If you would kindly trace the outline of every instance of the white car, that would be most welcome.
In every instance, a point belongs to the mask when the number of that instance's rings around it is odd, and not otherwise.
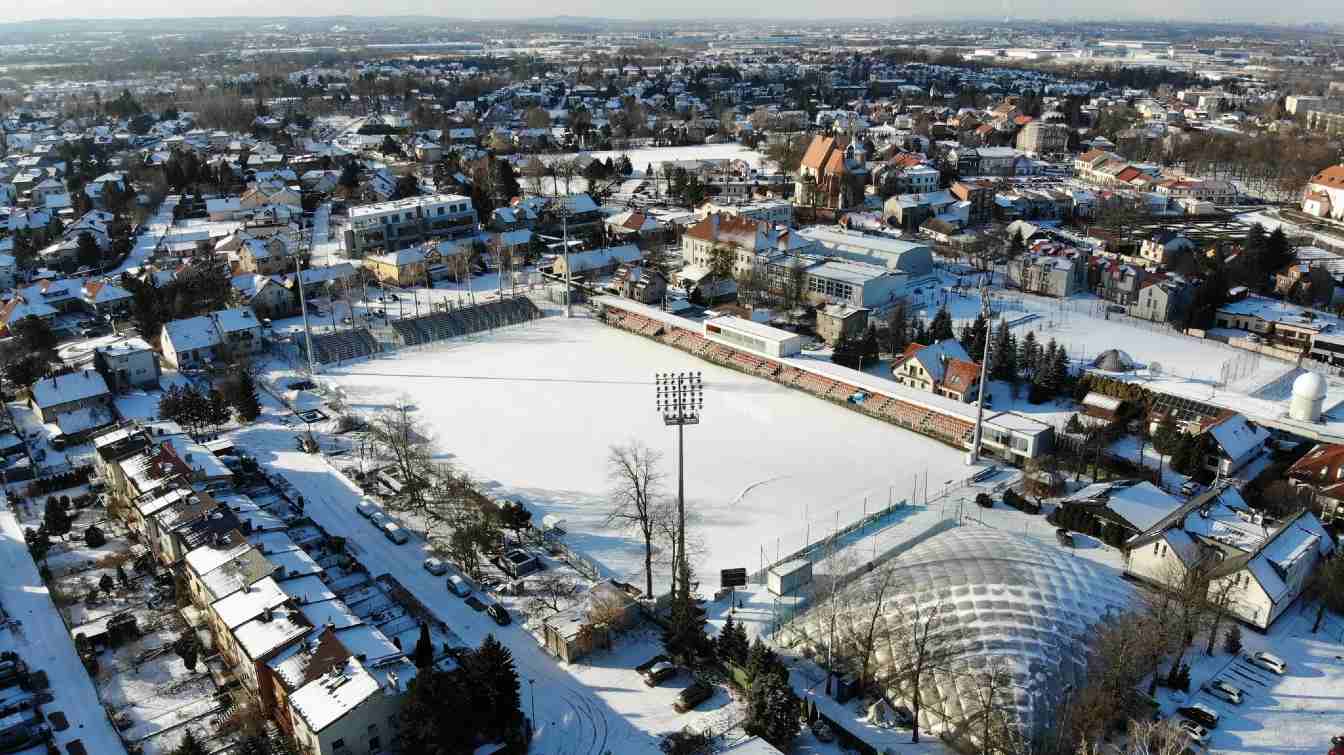
[[[432,575],[437,576],[441,576],[447,572],[448,568],[447,563],[440,559],[431,557],[426,559],[423,563],[424,569]]]
[[[1192,741],[1201,744],[1206,744],[1209,737],[1209,731],[1204,727],[1194,722],[1187,719],[1178,719],[1175,725],[1178,730],[1185,735]]]
[[[1281,658],[1270,653],[1259,651],[1260,652],[1247,653],[1245,659],[1252,664],[1280,675],[1286,674],[1287,666],[1286,662]]]
[[[1243,691],[1239,688],[1221,679],[1209,682],[1203,685],[1203,690],[1207,693],[1231,703],[1240,705],[1243,701]]]

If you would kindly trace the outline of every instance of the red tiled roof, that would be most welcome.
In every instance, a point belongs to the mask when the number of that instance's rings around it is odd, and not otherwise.
[[[1313,176],[1309,183],[1314,184],[1319,184],[1335,188],[1344,189],[1344,164],[1339,164],[1325,169]]]

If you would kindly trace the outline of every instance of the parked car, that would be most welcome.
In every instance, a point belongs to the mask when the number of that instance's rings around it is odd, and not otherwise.
[[[457,575],[450,575],[447,580],[447,586],[450,592],[459,597],[465,598],[472,593],[472,587],[465,577]]]
[[[811,727],[812,732],[818,741],[825,743],[832,742],[835,738],[834,733],[830,727],[825,721],[819,719]]]
[[[667,661],[660,661],[647,670],[643,673],[643,679],[646,686],[655,687],[675,675],[677,671],[677,667],[673,664]]]
[[[1210,707],[1201,703],[1192,703],[1192,704],[1178,708],[1176,712],[1186,718],[1209,729],[1217,729],[1220,717],[1217,711]]]
[[[1185,719],[1178,719],[1175,725],[1177,729],[1191,740],[1202,745],[1206,743],[1210,734],[1209,730],[1191,720]]]
[[[378,508],[373,502],[366,499],[361,499],[356,505],[356,511],[362,516],[366,518],[372,517],[375,513],[379,513]]]
[[[382,527],[383,534],[391,541],[399,545],[409,542],[409,536],[404,528],[397,524],[393,523],[389,523]]]
[[[1209,694],[1234,704],[1241,704],[1243,701],[1243,690],[1221,679],[1206,683],[1202,689]]]
[[[713,694],[713,688],[704,682],[698,680],[680,692],[673,704],[674,710],[679,713],[684,713],[696,707],[701,703],[709,699]]]
[[[464,602],[474,610],[480,612],[486,610],[486,605],[480,598],[473,594],[466,597]]]
[[[1190,497],[1196,495],[1201,491],[1203,486],[1197,481],[1193,479],[1187,479],[1181,486],[1180,491],[1183,496]]]
[[[386,525],[392,523],[391,517],[381,511],[377,511],[369,515],[370,521],[377,527],[381,529]]]
[[[500,603],[490,603],[486,609],[486,613],[494,620],[497,625],[504,626],[511,623],[511,617],[507,610]]]
[[[426,559],[422,564],[426,571],[435,576],[441,576],[447,572],[448,568],[448,564],[440,559],[431,557]]]
[[[1060,528],[1056,530],[1055,535],[1058,543],[1062,546],[1071,548],[1075,547],[1074,537],[1066,528]]]
[[[1258,651],[1259,652],[1248,653],[1245,657],[1248,662],[1279,675],[1285,674],[1287,670],[1287,663],[1281,658],[1268,652]]]

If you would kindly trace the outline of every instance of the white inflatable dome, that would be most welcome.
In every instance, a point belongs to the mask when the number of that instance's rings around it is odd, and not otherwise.
[[[1050,725],[1061,689],[1083,682],[1085,655],[1082,648],[1090,627],[1104,620],[1109,611],[1122,610],[1132,602],[1133,589],[1111,571],[1085,559],[1027,537],[992,529],[961,527],[933,536],[847,586],[835,627],[836,648],[842,653],[862,645],[872,617],[872,604],[885,569],[894,569],[879,612],[873,663],[880,669],[905,666],[908,644],[900,641],[901,626],[920,623],[922,612],[935,611],[939,627],[955,628],[958,636],[957,663],[926,672],[921,679],[920,726],[974,741],[979,708],[972,678],[976,672],[993,667],[1008,673],[1013,680],[1005,702],[1006,724],[1027,737]],[[790,623],[793,644],[810,644],[822,658],[829,633],[829,608],[824,604]],[[912,692],[897,685],[889,690],[894,700],[909,701]]]

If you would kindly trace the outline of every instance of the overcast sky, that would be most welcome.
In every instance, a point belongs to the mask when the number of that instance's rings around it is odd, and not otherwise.
[[[213,0],[207,4],[166,0],[11,0],[6,15],[11,20],[90,17],[274,16],[366,15],[431,15],[466,18],[516,18],[573,15],[647,19],[735,17],[746,18],[908,17],[912,16],[1050,18],[1183,19],[1221,22],[1245,20],[1297,23],[1305,21],[1344,22],[1344,3],[1339,0],[1297,0],[1285,5],[1252,0],[977,0],[937,5],[903,2],[849,3],[838,5],[817,0],[682,0],[497,0],[485,3],[456,0],[296,0],[278,4],[269,0]]]

